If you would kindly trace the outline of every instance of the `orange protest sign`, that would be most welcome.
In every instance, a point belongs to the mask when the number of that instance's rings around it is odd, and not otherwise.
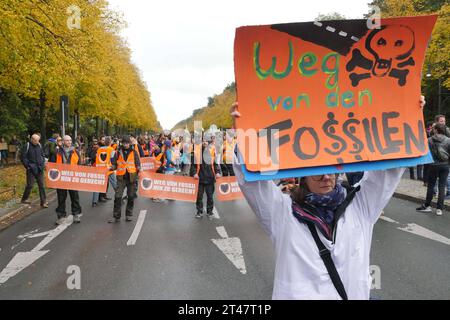
[[[108,170],[104,168],[63,164],[47,163],[46,168],[47,172],[46,177],[46,183],[49,188],[96,192],[102,193],[106,192],[107,184],[107,176]]]
[[[139,194],[144,197],[168,199],[192,202],[196,201],[198,186],[198,180],[191,177],[169,175],[154,173],[148,171],[140,172],[139,181]]]
[[[267,171],[300,168],[417,157],[427,154],[428,150],[422,112],[419,106],[421,74],[426,47],[437,17],[433,16],[382,19],[380,29],[368,29],[366,20],[351,20],[314,22],[242,27],[236,30],[234,53],[235,61],[235,74],[241,118],[237,119],[237,128],[242,130],[238,142],[248,171]],[[257,146],[256,150],[250,150],[250,146]]]
[[[244,198],[244,197],[239,187],[236,176],[228,176],[226,177],[221,177],[216,179],[216,193],[218,201],[226,201],[239,200]]]
[[[161,162],[156,160],[154,157],[142,157],[141,159],[140,157],[141,166],[141,170],[143,171],[156,172],[157,169],[161,166]]]

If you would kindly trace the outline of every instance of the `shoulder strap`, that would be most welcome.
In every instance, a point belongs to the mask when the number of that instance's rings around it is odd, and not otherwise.
[[[334,263],[332,259],[330,251],[327,249],[320,239],[314,224],[308,222],[307,225],[310,231],[319,250],[320,257],[321,257],[329,274],[333,284],[339,294],[343,300],[348,300],[346,292],[338,272],[337,271]]]

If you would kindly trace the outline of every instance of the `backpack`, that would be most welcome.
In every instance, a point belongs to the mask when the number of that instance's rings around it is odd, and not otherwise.
[[[446,162],[448,163],[450,157],[448,152],[443,148],[441,143],[432,143],[431,146],[431,150],[434,160],[441,163]]]

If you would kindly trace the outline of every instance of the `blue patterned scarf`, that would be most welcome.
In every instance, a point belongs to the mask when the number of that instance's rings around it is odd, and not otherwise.
[[[305,201],[316,208],[319,214],[321,219],[330,225],[334,222],[335,216],[335,211],[340,204],[344,201],[347,195],[347,191],[341,184],[337,183],[335,187],[332,191],[328,193],[323,195],[312,193],[307,194],[305,197]]]

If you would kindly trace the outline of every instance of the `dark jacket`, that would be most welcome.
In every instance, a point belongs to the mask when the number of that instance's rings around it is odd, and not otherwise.
[[[192,152],[191,159],[190,176],[194,176],[198,170],[199,178],[199,183],[204,184],[208,184],[215,183],[215,174],[221,174],[220,166],[216,162],[211,160],[210,152],[205,152],[205,148],[206,147],[202,146],[202,160],[200,164],[197,164],[195,160],[194,152]]]
[[[434,161],[433,165],[449,165],[450,147],[450,139],[444,135],[440,134],[435,134],[428,139],[429,145]],[[444,159],[447,158],[447,160]]]
[[[43,149],[40,144],[34,146],[30,141],[23,146],[21,153],[21,160],[24,166],[27,170],[31,170],[32,173],[36,175],[41,173],[44,171],[45,163],[45,159]]]
[[[450,129],[447,125],[446,127],[445,136],[450,138]]]

